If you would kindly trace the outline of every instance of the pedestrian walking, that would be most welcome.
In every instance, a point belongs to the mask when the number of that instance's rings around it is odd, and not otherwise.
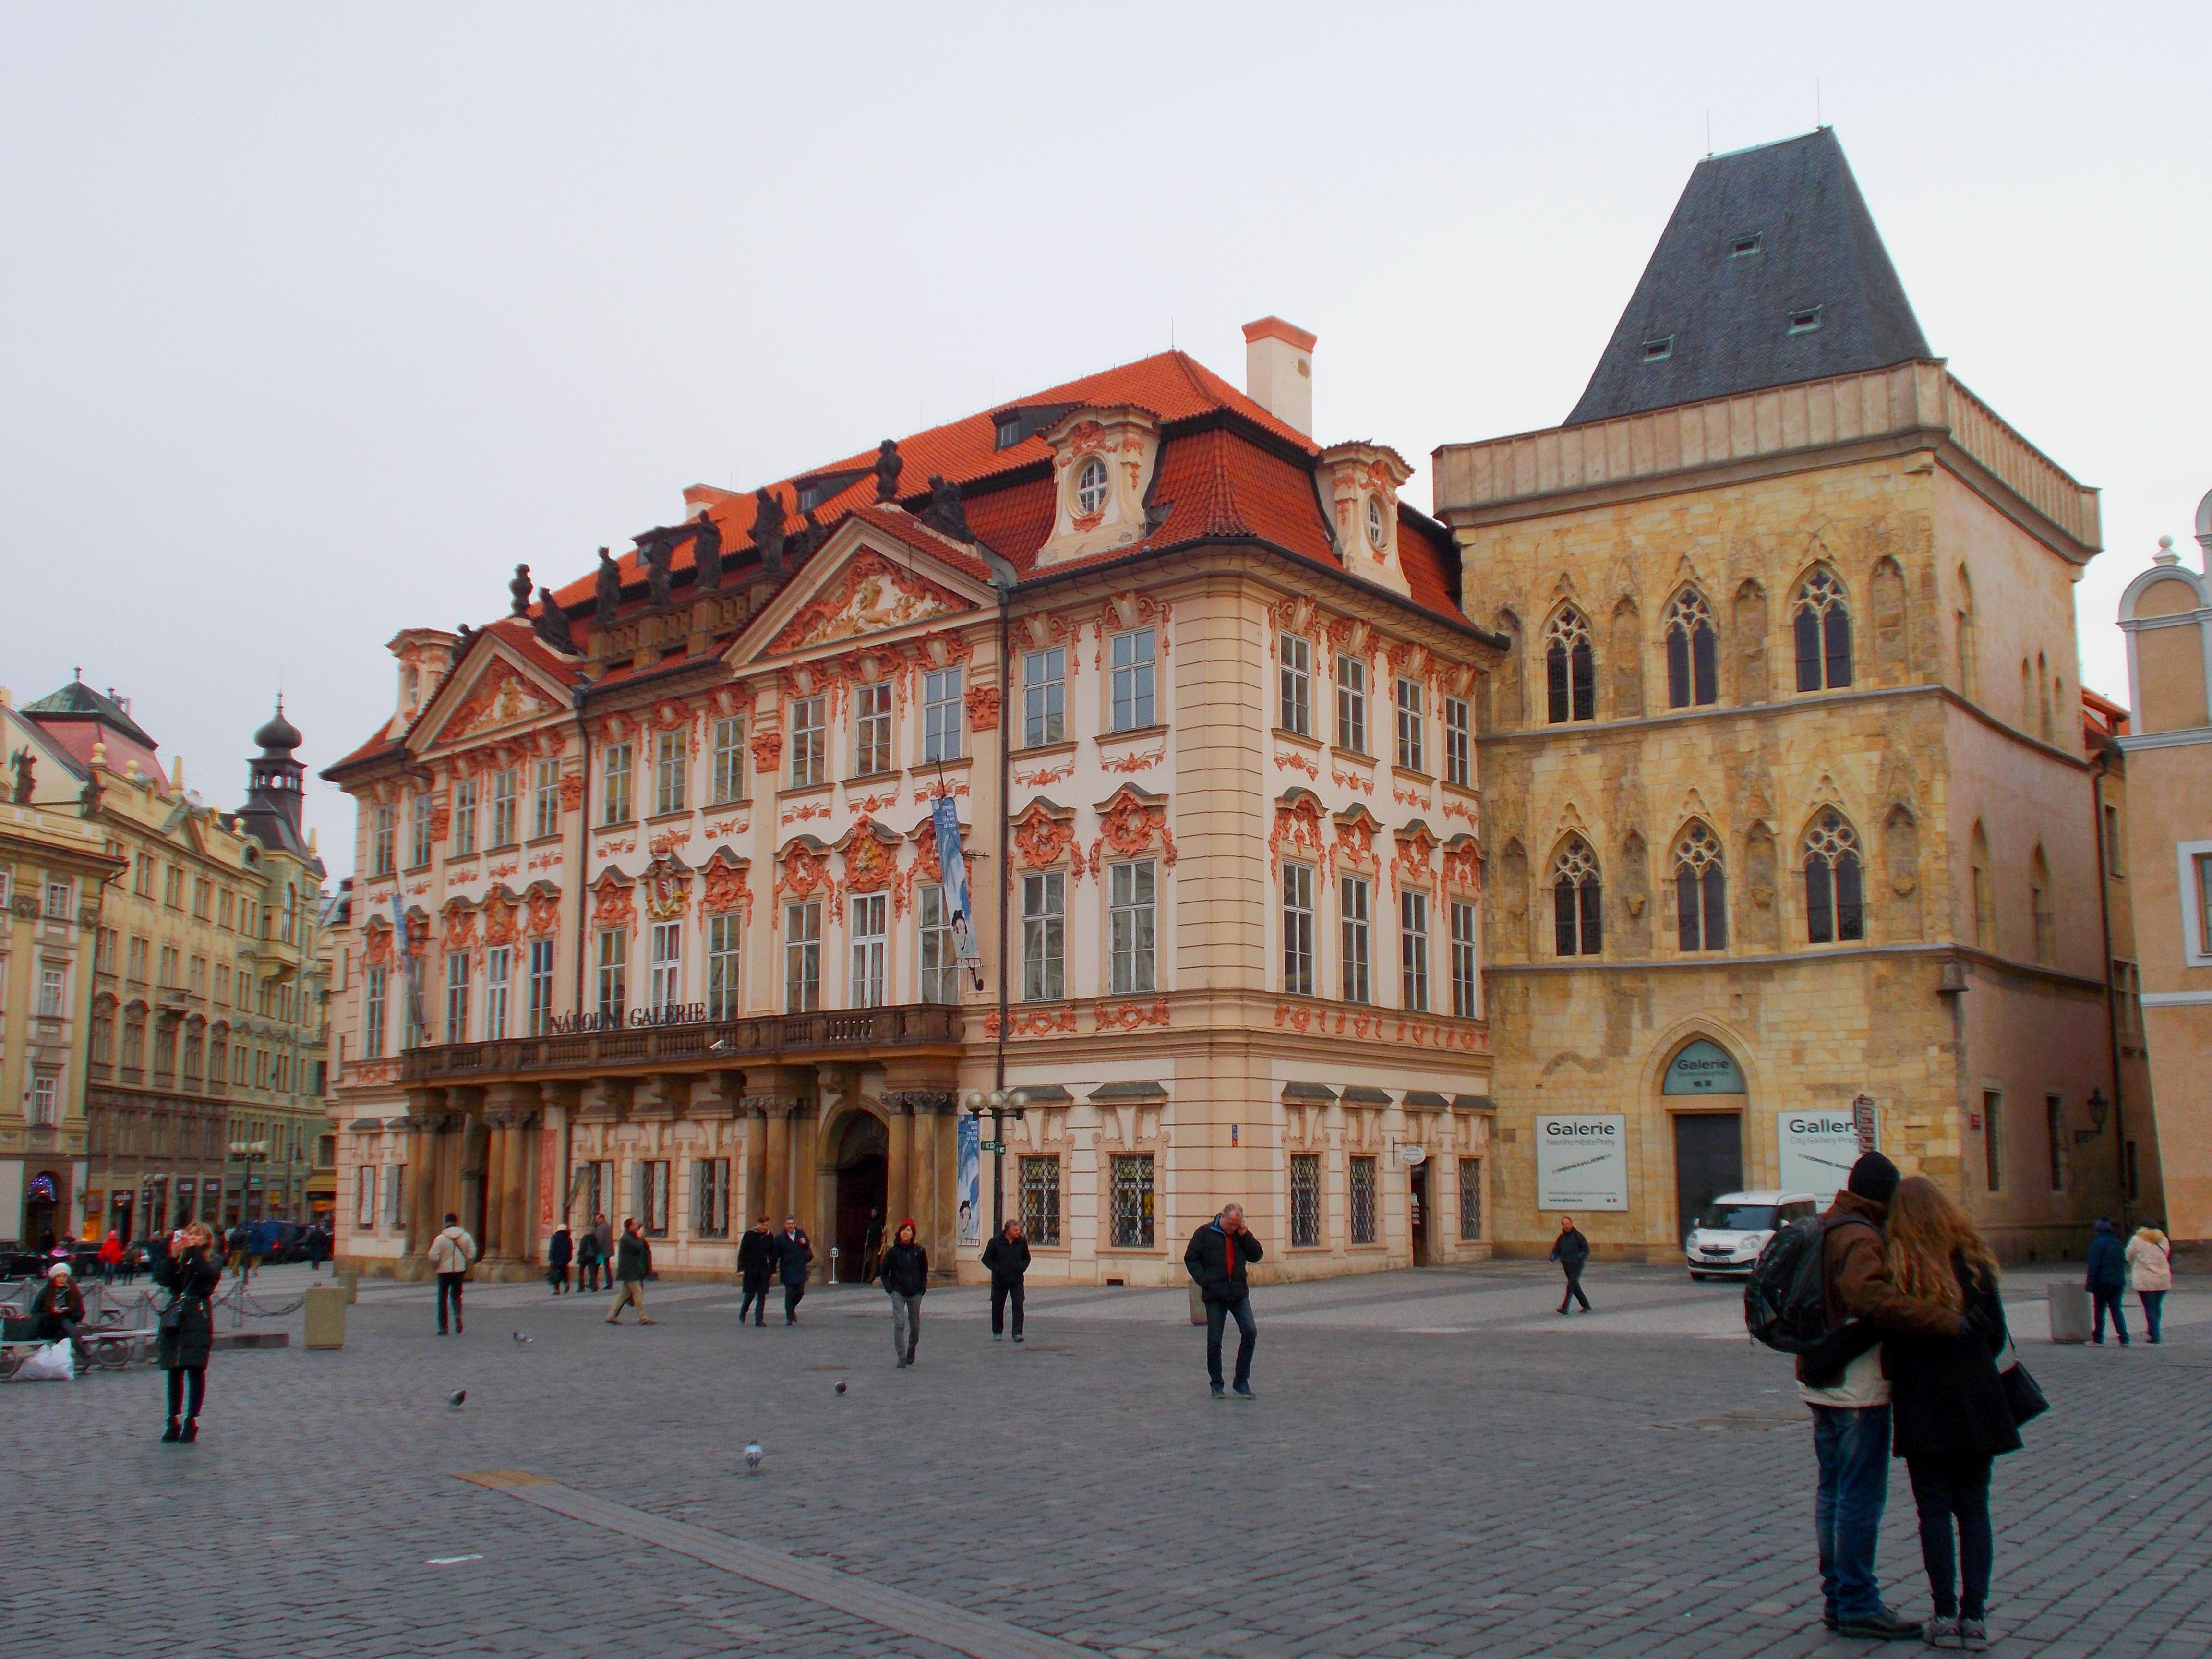
[[[2086,1285],[2094,1302],[2093,1345],[2104,1345],[2106,1318],[2108,1311],[2119,1346],[2130,1346],[2124,1315],[2124,1296],[2127,1283],[2127,1259],[2112,1222],[2102,1216],[2096,1221],[2087,1255]]]
[[[118,1268],[125,1258],[125,1249],[117,1231],[111,1229],[106,1234],[99,1251],[103,1285],[112,1288]]]
[[[881,1208],[871,1208],[864,1233],[862,1250],[862,1278],[871,1281],[877,1277],[880,1269],[884,1240],[884,1217]]]
[[[2171,1243],[2166,1234],[2154,1223],[2146,1223],[2131,1238],[2124,1251],[2130,1283],[2137,1295],[2147,1330],[2147,1341],[2153,1346],[2161,1344],[2162,1303],[2172,1285]]]
[[[1009,1219],[982,1250],[980,1262],[991,1274],[991,1328],[994,1341],[1001,1338],[1005,1307],[1011,1301],[1012,1341],[1024,1343],[1024,1276],[1030,1261],[1030,1250],[1018,1219]]]
[[[1199,1285],[1206,1312],[1208,1378],[1212,1399],[1224,1399],[1221,1347],[1225,1322],[1233,1317],[1240,1333],[1233,1378],[1234,1393],[1244,1401],[1255,1398],[1249,1383],[1251,1361],[1256,1344],[1256,1321],[1252,1311],[1247,1280],[1247,1266],[1263,1258],[1262,1246],[1246,1224],[1242,1205],[1230,1203],[1194,1233],[1184,1255],[1186,1269]]]
[[[205,1374],[215,1331],[210,1298],[221,1285],[222,1265],[213,1233],[204,1223],[195,1221],[172,1236],[153,1273],[156,1283],[171,1292],[171,1299],[158,1318],[157,1362],[167,1373],[167,1417],[164,1442],[195,1442],[204,1396]]]
[[[657,1322],[646,1315],[642,1285],[652,1273],[651,1247],[634,1219],[626,1219],[616,1249],[615,1279],[618,1297],[605,1322],[618,1324],[625,1307],[635,1306],[640,1325],[651,1325]]]
[[[46,1342],[69,1341],[73,1357],[81,1365],[85,1354],[77,1334],[87,1316],[82,1294],[67,1262],[57,1262],[50,1267],[31,1304],[28,1315],[35,1322],[35,1340]]]
[[[601,1265],[603,1280],[606,1289],[613,1288],[616,1258],[614,1231],[606,1215],[602,1213],[595,1217],[592,1228],[598,1244],[598,1258]]]
[[[775,1236],[769,1216],[762,1215],[741,1239],[738,1256],[738,1266],[742,1289],[738,1323],[742,1327],[750,1310],[755,1328],[763,1327],[769,1285],[775,1267]]]
[[[1929,1646],[1980,1649],[1986,1645],[1985,1613],[1995,1548],[1988,1502],[1992,1460],[2022,1446],[1996,1360],[2008,1346],[1996,1260],[1966,1212],[1930,1180],[1915,1176],[1901,1182],[1888,1209],[1885,1255],[1893,1281],[1906,1294],[1954,1310],[1965,1317],[1966,1333],[1955,1340],[1900,1334],[1885,1339],[1884,1362],[1892,1384],[1894,1455],[1905,1459],[1917,1511],[1921,1547],[1935,1610],[1924,1632]]]
[[[570,1264],[574,1257],[574,1243],[568,1229],[564,1223],[556,1228],[548,1243],[547,1256],[549,1285],[553,1295],[557,1297],[569,1291]]]
[[[1955,1340],[1965,1328],[1959,1311],[1903,1291],[1891,1278],[1881,1229],[1900,1177],[1895,1165],[1877,1151],[1863,1153],[1821,1222],[1821,1289],[1829,1337],[1820,1348],[1800,1357],[1796,1368],[1801,1398],[1812,1408],[1819,1472],[1815,1508],[1825,1625],[1845,1635],[1877,1639],[1917,1639],[1922,1623],[1902,1618],[1882,1602],[1876,1571],[1877,1543],[1886,1504],[1893,1388],[1882,1367],[1882,1339],[1895,1333]]]
[[[805,1291],[812,1252],[810,1241],[793,1217],[787,1216],[772,1246],[777,1274],[783,1286],[786,1326],[795,1325],[797,1309]]]
[[[596,1231],[586,1225],[575,1247],[575,1261],[580,1288],[584,1291],[595,1293],[599,1291],[604,1258]]]
[[[927,1288],[928,1257],[918,1243],[918,1230],[910,1218],[900,1223],[891,1246],[884,1252],[879,1277],[891,1304],[894,1346],[897,1369],[913,1365],[919,1336],[921,1301]]]
[[[459,1224],[455,1213],[447,1212],[444,1228],[433,1240],[427,1253],[437,1279],[437,1335],[447,1334],[449,1303],[453,1334],[463,1334],[463,1285],[468,1267],[477,1259],[477,1243]]]
[[[229,1267],[242,1284],[250,1282],[252,1264],[249,1253],[250,1237],[249,1231],[241,1220],[229,1230],[226,1241]]]
[[[1565,1290],[1557,1312],[1563,1316],[1570,1314],[1570,1301],[1577,1302],[1585,1313],[1591,1311],[1591,1305],[1579,1282],[1590,1251],[1589,1242],[1575,1225],[1571,1216],[1562,1215],[1559,1231],[1548,1257],[1561,1267],[1565,1277]]]

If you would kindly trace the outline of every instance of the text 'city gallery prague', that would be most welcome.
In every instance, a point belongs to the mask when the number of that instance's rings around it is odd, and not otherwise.
[[[326,775],[358,802],[357,871],[335,998],[343,1257],[410,1272],[447,1209],[479,1231],[491,1265],[523,1275],[556,1224],[636,1216],[666,1273],[727,1273],[749,1218],[798,1214],[824,1270],[852,1278],[872,1212],[915,1217],[939,1268],[968,1273],[994,1215],[1021,1218],[1048,1279],[1180,1283],[1182,1239],[1228,1198],[1242,1200],[1283,1275],[1308,1276],[1540,1249],[1563,1208],[1612,1254],[1670,1253],[1688,1211],[1739,1185],[1832,1192],[1867,1106],[1884,1149],[1961,1191],[2009,1252],[2057,1249],[2116,1194],[2121,1164],[2087,1103],[2110,1079],[2097,842],[2075,668],[2071,586],[2098,547],[2097,501],[1965,390],[1928,348],[1832,135],[1826,132],[1701,163],[1567,426],[1437,452],[1433,518],[1402,496],[1412,467],[1382,442],[1317,444],[1310,432],[1313,336],[1273,318],[1249,325],[1244,392],[1176,351],[1094,374],[746,492],[691,487],[683,518],[557,589],[514,575],[511,614],[480,629],[401,633],[393,717]],[[945,856],[964,852],[974,949]]]

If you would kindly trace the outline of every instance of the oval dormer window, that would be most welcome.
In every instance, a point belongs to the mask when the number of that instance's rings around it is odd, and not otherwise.
[[[1085,517],[1102,514],[1106,502],[1109,483],[1108,471],[1104,461],[1094,456],[1085,462],[1078,475],[1075,495],[1079,512]]]
[[[1385,510],[1381,496],[1370,495],[1366,502],[1366,535],[1371,547],[1379,553],[1385,548],[1387,533]]]

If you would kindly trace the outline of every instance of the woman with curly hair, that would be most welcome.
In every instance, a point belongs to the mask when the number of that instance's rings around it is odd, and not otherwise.
[[[1918,1516],[1919,1534],[1935,1610],[1924,1630],[1929,1645],[1978,1650],[1986,1644],[1985,1612],[1994,1553],[1988,1502],[1993,1458],[2022,1444],[1995,1362],[2008,1344],[1995,1260],[1967,1213],[1932,1181],[1917,1176],[1901,1181],[1887,1208],[1885,1252],[1891,1279],[1905,1294],[1961,1313],[1966,1330],[1955,1339],[1898,1334],[1886,1337],[1885,1360],[1892,1387],[1893,1453],[1905,1461]]]

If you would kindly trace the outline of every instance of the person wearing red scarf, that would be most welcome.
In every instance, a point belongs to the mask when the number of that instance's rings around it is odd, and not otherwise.
[[[1243,1206],[1232,1202],[1193,1235],[1184,1257],[1186,1267],[1200,1288],[1207,1315],[1207,1365],[1212,1397],[1224,1399],[1221,1348],[1225,1322],[1234,1317],[1241,1338],[1234,1370],[1233,1392],[1243,1400],[1255,1398],[1249,1384],[1250,1366],[1256,1340],[1256,1322],[1250,1307],[1246,1268],[1264,1257],[1261,1244],[1245,1223]]]

